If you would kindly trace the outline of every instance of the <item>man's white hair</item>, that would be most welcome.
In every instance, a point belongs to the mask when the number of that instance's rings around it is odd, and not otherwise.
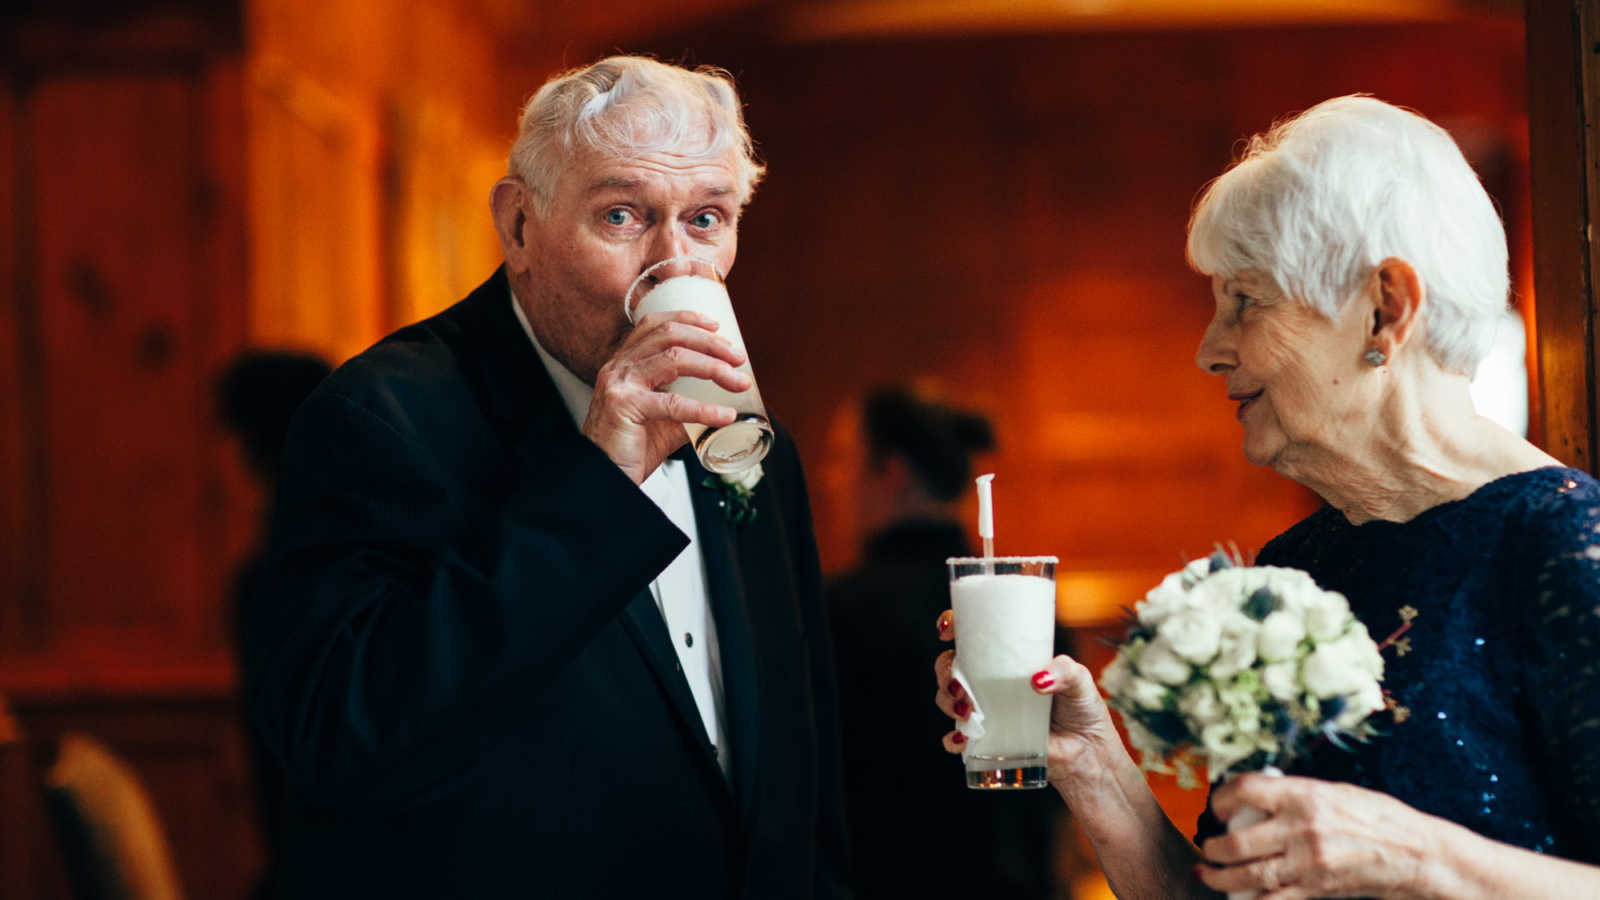
[[[1380,261],[1393,256],[1410,262],[1425,288],[1421,327],[1425,347],[1445,370],[1471,375],[1492,345],[1496,326],[1507,305],[1509,286],[1507,243],[1503,225],[1492,202],[1456,144],[1444,130],[1419,115],[1368,96],[1354,95],[1327,100],[1251,139],[1240,161],[1204,189],[1190,220],[1187,249],[1190,265],[1203,274],[1228,277],[1250,269],[1267,272],[1289,296],[1333,318],[1357,295]]]
[[[634,158],[651,153],[669,152],[697,159],[719,159],[733,150],[736,154],[736,188],[741,205],[748,202],[765,169],[757,160],[730,74],[713,66],[689,70],[640,56],[615,56],[554,76],[526,104],[519,117],[518,133],[508,159],[508,174],[521,179],[533,193],[537,215],[548,215],[560,177],[577,152],[586,148],[616,159]]]

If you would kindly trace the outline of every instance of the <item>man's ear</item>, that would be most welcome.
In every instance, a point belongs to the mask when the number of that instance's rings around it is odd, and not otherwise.
[[[525,233],[528,190],[519,178],[508,176],[497,181],[491,192],[491,210],[496,232],[509,269],[520,272],[528,268]]]
[[[1410,342],[1420,322],[1421,310],[1425,300],[1425,287],[1413,267],[1403,259],[1391,257],[1380,262],[1375,273],[1376,287],[1375,307],[1372,313],[1370,345],[1377,348],[1392,362],[1397,353]]]

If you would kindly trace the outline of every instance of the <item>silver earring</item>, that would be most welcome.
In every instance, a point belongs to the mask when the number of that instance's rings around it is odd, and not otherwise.
[[[1363,358],[1370,366],[1377,367],[1384,365],[1386,361],[1386,355],[1380,350],[1375,347],[1368,349],[1364,354]]]

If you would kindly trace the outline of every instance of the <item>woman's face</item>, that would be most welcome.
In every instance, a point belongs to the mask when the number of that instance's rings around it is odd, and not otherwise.
[[[1281,469],[1310,453],[1361,446],[1378,408],[1372,379],[1361,378],[1372,370],[1363,360],[1374,321],[1372,302],[1365,296],[1353,299],[1336,321],[1324,318],[1318,311],[1285,295],[1265,272],[1250,271],[1211,278],[1216,310],[1200,344],[1196,360],[1202,371],[1224,377],[1228,396],[1244,429],[1243,450],[1249,462]]]

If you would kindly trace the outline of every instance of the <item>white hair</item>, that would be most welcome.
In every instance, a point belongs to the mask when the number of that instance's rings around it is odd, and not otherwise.
[[[1421,323],[1424,346],[1444,370],[1471,375],[1490,348],[1509,293],[1508,254],[1504,228],[1492,202],[1456,144],[1443,129],[1419,115],[1368,96],[1355,95],[1329,99],[1251,139],[1240,161],[1204,189],[1190,220],[1187,248],[1189,264],[1202,274],[1228,277],[1250,269],[1268,272],[1283,292],[1332,319],[1357,295],[1380,262],[1390,256],[1406,260],[1417,273],[1426,291]]]
[[[586,148],[619,160],[667,151],[697,159],[718,159],[732,151],[737,155],[736,174],[739,203],[747,203],[765,169],[757,160],[730,74],[710,66],[690,70],[638,56],[615,56],[554,76],[524,105],[508,162],[508,174],[521,179],[533,193],[538,215],[548,215],[561,174],[579,149]]]

